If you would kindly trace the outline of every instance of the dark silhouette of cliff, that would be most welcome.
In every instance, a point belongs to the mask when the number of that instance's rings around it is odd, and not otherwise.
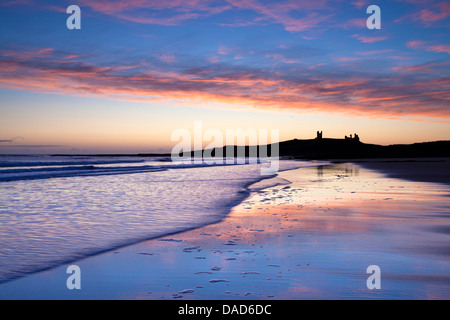
[[[317,131],[317,135],[315,139],[295,139],[277,143],[279,146],[279,156],[300,159],[353,159],[376,158],[414,158],[437,157],[450,157],[450,141],[438,141],[409,144],[400,144],[384,146],[373,144],[367,144],[360,141],[360,137],[355,133],[345,137],[344,139],[323,138],[322,131]],[[197,153],[215,156],[216,152],[221,152],[223,156],[227,156],[227,148],[233,148],[235,157],[238,153],[238,147],[242,151],[238,154],[244,153],[248,158],[252,148],[248,146],[224,146],[224,147],[206,150]],[[148,153],[149,154],[97,154],[94,156],[117,156],[158,157],[171,157],[171,153],[157,154]],[[257,149],[257,156],[262,157],[261,150],[269,156],[271,156],[272,145],[259,145]],[[191,151],[184,154],[184,156],[194,156],[195,152]],[[56,156],[71,156],[69,155],[53,155]],[[263,151],[267,148],[267,152]]]
[[[375,158],[432,157],[441,157],[450,156],[450,141],[441,141],[418,143],[403,145],[392,145],[386,146],[371,144],[367,144],[360,141],[357,135],[355,140],[322,138],[321,140],[292,140],[281,142],[279,146],[280,156],[285,156],[308,159],[341,159],[346,158],[350,159],[361,158]]]
[[[408,144],[401,144],[384,146],[373,144],[367,144],[360,141],[356,134],[356,140],[354,137],[345,139],[322,138],[300,140],[296,139],[279,142],[279,156],[300,159],[349,159],[372,158],[407,158],[430,157],[450,157],[450,141],[439,141]],[[245,156],[248,157],[250,153],[250,147],[224,146],[225,147],[206,150],[208,154],[215,156],[217,150],[224,155],[228,154],[226,148],[234,148],[234,155],[238,154],[238,148],[244,148]],[[264,145],[259,147],[267,147],[267,156],[271,155],[272,145]],[[187,154],[193,155],[193,152]]]

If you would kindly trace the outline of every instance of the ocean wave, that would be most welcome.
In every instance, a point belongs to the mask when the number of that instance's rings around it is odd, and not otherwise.
[[[33,171],[32,175],[43,177],[47,175],[51,177],[67,175],[73,178],[61,179],[25,180],[20,183],[12,182],[0,182],[0,283],[85,257],[148,239],[157,238],[220,221],[230,212],[231,208],[243,201],[256,188],[255,183],[259,182],[259,187],[288,182],[277,179],[275,174],[271,176],[261,176],[261,164],[212,166],[202,164],[180,167],[170,163],[162,167],[160,162],[154,161],[143,166],[81,167],[72,166],[59,168],[53,167],[54,171]],[[313,165],[309,162],[280,161],[280,171]],[[83,174],[90,175],[80,179],[74,178]],[[24,168],[7,170],[29,170]],[[16,172],[21,176],[27,172]]]
[[[24,159],[0,159],[0,182],[6,182],[24,180],[30,180],[56,178],[64,178],[80,176],[91,176],[142,173],[173,169],[199,168],[204,167],[225,166],[256,163],[255,159],[242,158],[224,159],[222,163],[217,163],[211,164],[210,159],[205,159],[198,161],[198,159],[191,159],[178,162],[173,162],[168,158],[136,159],[128,159],[120,158],[105,160],[98,159],[98,157],[84,157],[82,161],[79,157],[59,159],[48,161],[48,157],[43,157],[37,156],[32,160],[28,157]],[[267,163],[267,160],[259,159],[259,163]]]
[[[102,167],[91,165],[87,166],[79,166],[57,167],[46,167],[19,169],[14,169],[0,170],[0,182],[41,179],[68,177],[81,176],[94,176],[105,175],[126,174],[150,172],[166,170],[166,168],[155,166],[134,166],[124,167],[120,166],[112,167]]]
[[[92,159],[88,160],[80,161],[82,160],[62,161],[30,161],[4,160],[0,161],[0,168],[25,167],[31,167],[54,166],[62,166],[85,165],[94,165],[128,163],[143,163],[145,160],[95,160]]]

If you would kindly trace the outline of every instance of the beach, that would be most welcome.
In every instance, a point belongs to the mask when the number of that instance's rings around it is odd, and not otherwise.
[[[0,285],[0,299],[212,299],[216,300],[249,299],[450,299],[450,231],[449,184],[417,181],[388,177],[386,171],[369,169],[362,164],[339,163],[278,172],[276,179],[290,182],[261,189],[258,184],[250,186],[248,197],[233,208],[220,222],[110,250],[7,282]],[[67,267],[72,264],[79,265],[81,272],[81,290],[70,290],[66,287]],[[368,276],[367,268],[372,265],[380,266],[381,274],[381,289],[369,289],[366,284]],[[424,162],[425,167],[434,168]]]
[[[134,0],[68,1],[2,0],[0,4],[1,39],[0,61],[0,300],[69,300],[150,300],[145,314],[211,316],[229,300],[243,300],[237,305],[257,307],[273,306],[273,317],[281,310],[299,316],[306,314],[298,300],[390,300],[450,300],[450,1],[437,0],[361,1],[282,0],[156,1]],[[178,314],[164,313],[175,310],[174,305],[182,306]],[[187,299],[200,308],[188,309]],[[283,309],[287,299],[292,309]]]
[[[404,158],[400,159],[396,158],[374,159],[353,160],[353,162],[363,166],[369,169],[380,171],[390,177],[425,182],[435,182],[439,183],[450,184],[450,159],[445,157],[436,157],[434,158]]]

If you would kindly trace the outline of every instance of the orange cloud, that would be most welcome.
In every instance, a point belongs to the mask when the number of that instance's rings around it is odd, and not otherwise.
[[[292,71],[281,72],[223,64],[213,64],[200,68],[174,71],[133,65],[98,66],[94,64],[81,61],[67,60],[65,52],[59,60],[57,55],[46,57],[53,50],[28,50],[37,54],[33,58],[24,58],[31,55],[13,55],[9,52],[0,57],[0,87],[69,95],[97,96],[132,101],[152,101],[161,100],[182,102],[193,106],[207,102],[218,102],[239,108],[252,107],[264,109],[287,110],[298,112],[311,111],[319,111],[355,115],[368,115],[382,117],[401,117],[406,115],[414,117],[431,117],[450,118],[448,103],[450,99],[450,82],[448,78],[438,76],[434,71],[442,69],[445,63],[432,63],[416,66],[394,68],[394,71],[402,71],[384,77],[361,73],[356,78],[351,71],[347,73],[331,70],[327,73],[308,68],[302,71],[295,67]],[[421,79],[416,79],[415,74],[421,71]]]

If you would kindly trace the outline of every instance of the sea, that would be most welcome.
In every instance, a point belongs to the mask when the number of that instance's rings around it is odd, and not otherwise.
[[[267,163],[212,165],[204,163],[175,163],[165,157],[13,155],[0,155],[0,283],[113,249],[146,240],[156,238],[199,227],[222,220],[232,208],[248,197],[252,190],[290,182],[282,179],[276,179],[276,171],[271,175],[261,175],[261,167],[268,167]],[[328,164],[324,162],[279,160],[279,171]]]

